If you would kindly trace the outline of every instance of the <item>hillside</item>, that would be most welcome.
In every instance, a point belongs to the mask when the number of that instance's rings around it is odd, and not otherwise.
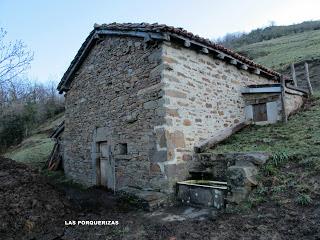
[[[214,152],[249,152],[264,151],[272,153],[272,158],[262,170],[260,174],[260,183],[257,189],[251,195],[247,203],[248,207],[264,205],[267,203],[275,204],[280,209],[298,209],[294,206],[300,205],[305,206],[319,206],[320,178],[320,159],[319,155],[320,149],[320,127],[319,123],[320,115],[320,95],[318,92],[305,106],[305,110],[291,117],[287,124],[279,123],[275,125],[259,126],[250,126],[229,138],[212,150]]]
[[[301,23],[284,26],[275,26],[274,24],[270,26],[262,28],[258,28],[247,33],[242,32],[230,33],[226,34],[223,38],[218,39],[219,42],[226,46],[230,48],[237,48],[246,45],[248,45],[259,42],[273,39],[278,38],[285,36],[294,35],[299,33],[303,33],[309,31],[320,30],[320,21],[306,21]]]
[[[49,119],[41,125],[34,130],[32,135],[24,139],[19,145],[11,147],[6,153],[5,156],[19,162],[24,163],[36,168],[42,168],[52,150],[54,143],[49,137],[50,133],[62,122],[64,117],[64,113],[61,113],[52,118]]]
[[[286,36],[242,46],[236,49],[241,53],[252,58],[257,62],[277,70],[283,70],[289,65],[293,62],[295,63],[303,61],[307,61],[316,59],[320,57],[320,30],[316,30],[314,31],[309,31],[292,35]]]
[[[286,74],[290,74],[290,64],[295,62],[298,84],[298,86],[305,88],[304,63],[305,61],[309,63],[310,78],[314,88],[320,90],[320,21],[312,21],[286,26],[272,26],[262,29],[254,30],[248,34],[236,35],[232,38],[221,41],[221,43],[252,59],[256,62]]]

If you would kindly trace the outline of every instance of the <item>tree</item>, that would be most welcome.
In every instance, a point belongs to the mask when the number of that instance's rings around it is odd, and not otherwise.
[[[20,39],[14,42],[10,42],[6,43],[5,41],[5,37],[7,33],[3,28],[0,28],[0,85],[2,86],[9,82],[30,67],[30,64],[33,59],[33,53],[27,49],[27,47]]]

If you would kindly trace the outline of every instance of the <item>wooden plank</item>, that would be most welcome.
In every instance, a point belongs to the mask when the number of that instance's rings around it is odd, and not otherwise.
[[[251,107],[253,107],[253,121],[255,122],[266,121],[268,120],[267,115],[267,108],[266,103],[258,103],[260,104],[255,104]]]
[[[313,94],[313,90],[311,84],[309,75],[308,64],[309,63],[305,62],[305,75],[308,86],[308,89],[311,96]]]
[[[281,80],[281,87],[282,85],[281,98],[282,108],[283,122],[286,123],[287,123],[288,119],[287,120],[287,115],[285,101],[285,80],[282,74],[280,78]]]
[[[232,128],[224,129],[220,131],[218,131],[215,135],[211,136],[208,140],[201,142],[194,147],[194,151],[197,153],[203,152],[214,147],[219,143],[226,139],[235,133],[239,131],[243,128],[247,126],[251,122],[244,122],[237,125]]]
[[[292,63],[291,66],[291,71],[292,77],[294,84],[295,87],[297,87],[296,73],[295,70],[294,63]]]

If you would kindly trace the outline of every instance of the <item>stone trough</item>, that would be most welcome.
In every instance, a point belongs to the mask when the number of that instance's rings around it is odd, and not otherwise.
[[[214,153],[200,153],[195,155],[193,166],[189,168],[189,172],[191,180],[183,181],[177,183],[177,199],[184,204],[217,209],[222,209],[231,204],[239,204],[247,199],[249,193],[258,183],[256,177],[260,168],[262,167],[270,157],[270,153],[263,152],[231,153]]]
[[[225,206],[225,201],[227,194],[228,189],[227,182],[223,182],[206,180],[186,180],[188,181],[177,182],[177,196],[178,200],[184,204],[205,207],[210,207],[218,209],[223,209]]]

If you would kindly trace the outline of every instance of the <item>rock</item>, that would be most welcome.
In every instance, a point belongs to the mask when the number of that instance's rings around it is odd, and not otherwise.
[[[250,192],[251,188],[243,187],[233,187],[229,196],[228,194],[227,201],[230,203],[234,203],[238,204],[244,201],[248,196]]]
[[[0,171],[0,177],[3,177],[9,175],[9,173],[8,172],[4,172]]]
[[[227,171],[228,183],[232,186],[256,186],[257,184],[256,175],[258,174],[258,170],[256,167],[250,166],[249,167],[245,166],[230,166]]]
[[[144,109],[148,110],[149,109],[154,109],[158,106],[157,101],[147,101],[149,102],[145,102],[144,105]]]
[[[138,120],[138,113],[139,112],[135,111],[133,112],[126,117],[126,122],[128,123],[132,123]]]
[[[236,160],[236,165],[241,165],[247,163],[251,163],[259,166],[265,164],[267,160],[271,157],[271,154],[266,152],[251,152],[249,153],[234,153],[234,158],[238,160]]]

